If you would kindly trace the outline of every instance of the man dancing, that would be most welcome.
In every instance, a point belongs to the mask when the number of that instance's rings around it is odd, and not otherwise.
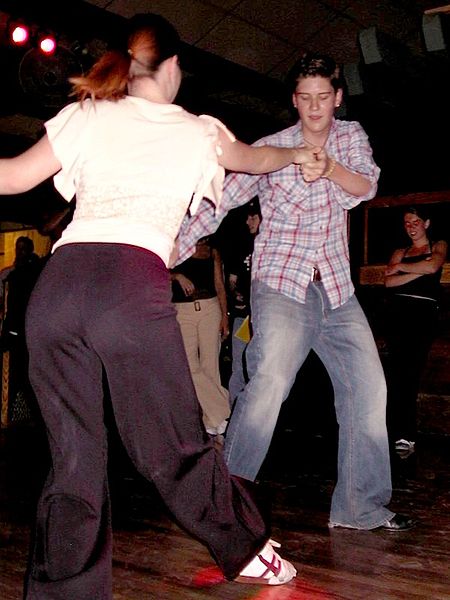
[[[330,527],[365,529],[383,528],[398,531],[412,528],[413,520],[387,509],[392,489],[386,423],[386,386],[383,371],[370,327],[354,293],[350,272],[347,232],[347,211],[375,195],[379,173],[366,135],[359,123],[335,120],[334,111],[341,103],[343,93],[339,70],[334,61],[327,56],[308,54],[298,62],[292,100],[300,119],[294,126],[259,140],[255,145],[304,146],[317,148],[316,159],[299,167],[291,166],[267,175],[232,174],[227,178],[222,206],[216,212],[205,202],[200,212],[186,224],[181,246],[182,250],[196,238],[216,229],[226,212],[258,195],[263,218],[253,255],[251,301],[253,337],[247,349],[248,384],[238,396],[226,435],[225,458],[232,473],[251,480],[255,479],[268,450],[282,403],[288,395],[297,373],[312,348],[325,366],[333,383],[336,414],[339,427],[338,476],[331,503]]]

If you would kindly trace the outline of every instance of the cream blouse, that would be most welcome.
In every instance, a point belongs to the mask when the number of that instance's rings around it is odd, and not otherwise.
[[[188,209],[194,214],[204,195],[217,205],[221,199],[224,170],[218,163],[220,152],[218,128],[225,130],[231,140],[236,140],[222,123],[213,117],[192,115],[177,105],[153,103],[141,98],[128,96],[118,101],[90,101],[70,104],[45,124],[52,149],[63,167],[54,177],[55,187],[68,202],[76,195],[76,208],[73,220],[53,248],[70,243],[96,242],[129,244],[145,248],[159,255],[166,265],[182,220]]]

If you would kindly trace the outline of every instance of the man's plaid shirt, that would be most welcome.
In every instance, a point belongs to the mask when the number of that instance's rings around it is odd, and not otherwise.
[[[369,194],[362,197],[352,196],[330,180],[322,178],[312,183],[305,183],[296,164],[266,175],[253,175],[234,173],[226,178],[221,205],[215,210],[212,204],[204,200],[196,214],[190,218],[186,218],[180,232],[180,261],[185,259],[193,250],[196,240],[215,231],[228,211],[247,202],[257,195],[261,206],[262,222],[256,238],[252,262],[252,280],[258,279],[287,296],[304,303],[312,267],[318,268],[332,308],[340,307],[355,291],[351,280],[347,233],[347,211],[375,195],[380,171],[374,162],[367,136],[359,123],[334,120],[325,147],[327,153],[348,169],[366,177],[372,184]],[[258,140],[254,145],[271,145],[281,147],[300,146],[304,144],[300,123],[277,133]]]

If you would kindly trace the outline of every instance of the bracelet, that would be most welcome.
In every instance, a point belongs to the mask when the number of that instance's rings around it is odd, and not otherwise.
[[[336,161],[333,157],[332,159],[331,157],[330,162],[328,169],[323,173],[322,177],[327,178],[331,175],[335,168],[336,164]]]

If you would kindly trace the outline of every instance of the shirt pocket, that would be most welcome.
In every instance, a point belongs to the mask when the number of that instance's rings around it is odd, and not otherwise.
[[[308,212],[311,208],[311,194],[307,184],[303,180],[296,165],[293,165],[278,172],[271,173],[268,177],[270,188],[270,203],[274,216],[279,218],[292,225],[298,225],[302,215]]]

